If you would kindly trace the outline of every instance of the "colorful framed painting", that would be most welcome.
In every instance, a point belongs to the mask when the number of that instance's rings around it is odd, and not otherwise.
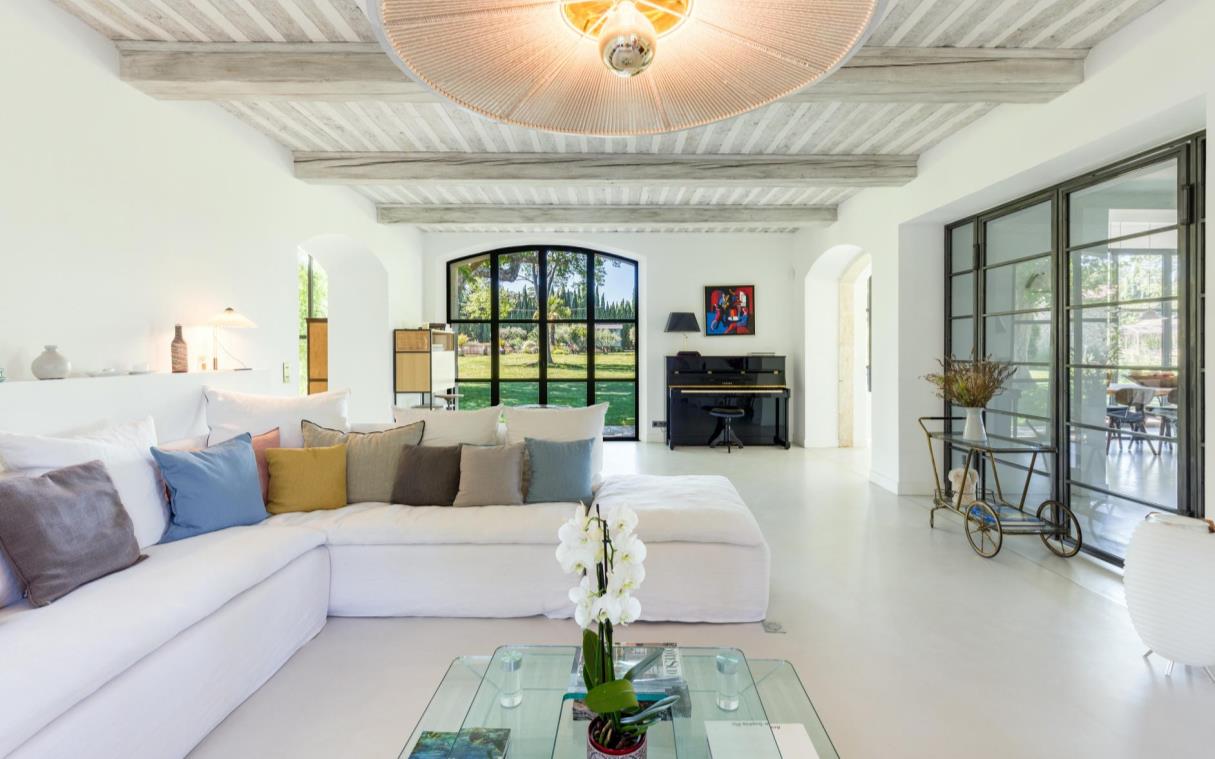
[[[706,286],[704,310],[706,336],[739,335],[755,335],[755,287],[751,285],[735,285],[731,286]]]

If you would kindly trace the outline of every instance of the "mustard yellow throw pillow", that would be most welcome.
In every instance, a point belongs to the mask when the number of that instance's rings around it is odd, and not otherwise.
[[[339,444],[334,446],[296,449],[286,448],[274,448],[266,451],[270,482],[267,509],[271,514],[341,508],[347,505],[347,471],[346,445]]]

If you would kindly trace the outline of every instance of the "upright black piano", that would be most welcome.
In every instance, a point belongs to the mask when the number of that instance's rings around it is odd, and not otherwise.
[[[721,429],[721,422],[708,412],[715,407],[740,408],[746,413],[732,423],[735,434],[747,445],[777,445],[790,448],[790,438],[788,418],[790,391],[786,384],[785,357],[768,355],[719,356],[681,356],[666,356],[667,406],[667,444],[672,450],[677,445],[707,446]]]

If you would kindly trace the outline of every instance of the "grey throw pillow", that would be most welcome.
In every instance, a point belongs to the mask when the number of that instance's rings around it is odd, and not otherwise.
[[[104,465],[99,460],[51,471],[38,477],[17,477],[0,480],[0,544],[10,559],[32,605],[45,606],[87,583],[131,566],[142,558],[131,520]]]
[[[386,503],[391,500],[402,450],[407,446],[417,446],[422,439],[425,423],[419,422],[378,432],[360,433],[329,429],[306,420],[300,424],[305,447],[329,447],[344,443],[347,453],[347,503],[377,502]]]
[[[392,496],[392,503],[417,506],[451,506],[458,494],[460,482],[461,445],[451,446],[408,446],[402,451]]]
[[[488,447],[464,446],[461,451],[459,491],[452,505],[457,506],[515,505],[523,503],[522,476],[524,444]]]

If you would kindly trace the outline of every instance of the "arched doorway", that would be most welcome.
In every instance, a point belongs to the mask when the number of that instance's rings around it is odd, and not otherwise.
[[[805,277],[805,332],[804,423],[806,447],[852,447],[858,439],[867,441],[869,425],[868,412],[868,256],[859,246],[843,244],[830,248],[815,260]]]

